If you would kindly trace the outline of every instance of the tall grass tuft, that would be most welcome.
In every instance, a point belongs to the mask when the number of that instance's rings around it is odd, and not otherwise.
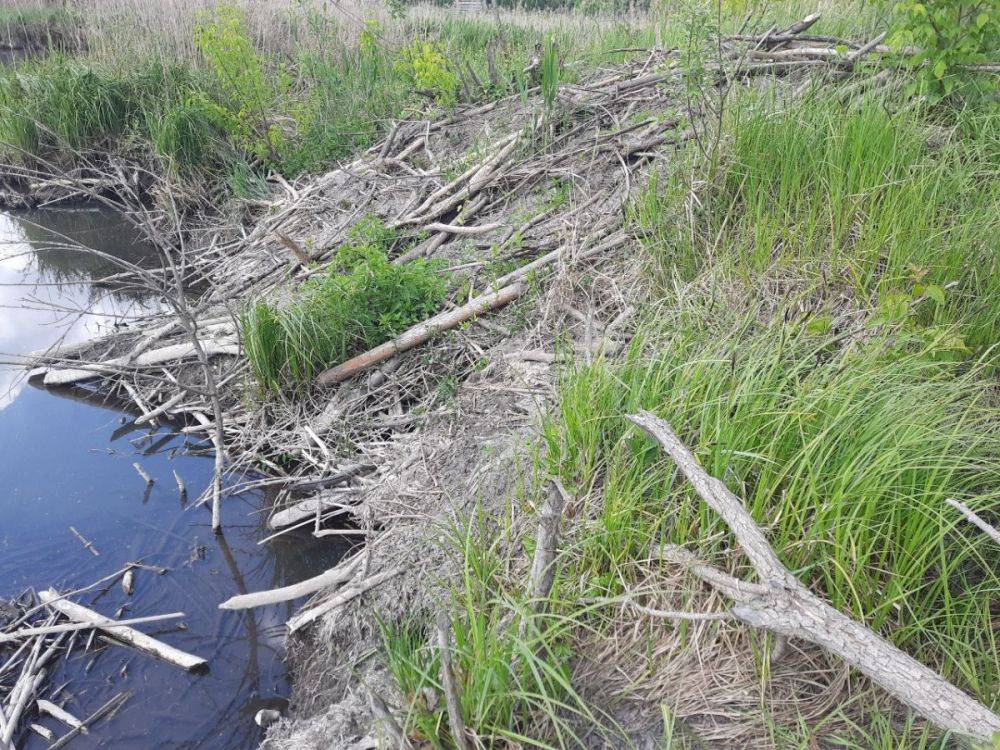
[[[703,264],[720,260],[750,272],[781,273],[782,268],[853,288],[862,303],[893,317],[908,316],[923,326],[939,329],[958,324],[954,345],[974,350],[1000,342],[1000,262],[995,239],[1000,229],[1000,183],[991,177],[1000,165],[997,136],[1000,111],[989,107],[950,115],[950,121],[930,122],[918,112],[891,113],[886,104],[875,99],[858,108],[846,108],[830,96],[785,107],[766,97],[744,97],[733,107],[721,184],[700,191],[701,207],[695,208],[693,225],[680,214],[677,182],[655,178],[634,209],[636,219],[655,252],[690,275]]]
[[[563,748],[584,746],[583,736],[623,739],[615,721],[592,710],[572,686],[571,633],[581,622],[573,615],[533,612],[521,593],[511,587],[507,560],[502,550],[510,541],[505,532],[490,527],[480,514],[454,533],[454,547],[461,557],[462,575],[448,603],[453,621],[454,641],[452,655],[464,721],[487,747]],[[427,740],[435,747],[453,747],[442,698],[428,702],[427,692],[441,697],[440,658],[434,635],[413,624],[394,625],[381,623],[384,659],[405,700],[405,728],[411,737]]]
[[[878,630],[986,700],[992,700],[1000,671],[1000,653],[993,638],[989,603],[1000,590],[994,554],[984,536],[965,530],[944,500],[959,497],[994,520],[1000,513],[1000,439],[995,426],[1000,413],[979,367],[964,371],[936,360],[918,342],[881,338],[849,350],[837,349],[829,338],[777,323],[755,331],[748,322],[721,336],[706,336],[706,320],[695,320],[649,342],[652,355],[639,342],[621,365],[598,364],[573,371],[562,385],[560,406],[545,428],[548,469],[581,491],[602,486],[594,531],[581,542],[582,580],[605,581],[615,596],[620,566],[662,542],[690,545],[709,557],[726,546],[724,527],[692,492],[675,482],[675,471],[653,444],[628,427],[622,415],[646,408],[666,418],[695,451],[705,468],[741,496],[787,566],[838,608]]]

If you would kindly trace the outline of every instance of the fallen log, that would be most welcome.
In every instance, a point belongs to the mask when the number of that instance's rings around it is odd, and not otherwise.
[[[321,513],[339,508],[343,505],[338,498],[346,495],[357,494],[361,490],[357,488],[333,489],[322,494],[308,498],[272,515],[268,521],[268,527],[275,530],[292,525]]]
[[[207,671],[208,664],[204,659],[184,652],[127,626],[119,626],[117,622],[83,606],[61,598],[59,593],[52,588],[39,593],[41,601],[59,613],[76,622],[87,623],[114,639],[162,660],[189,671]]]
[[[235,596],[220,604],[218,609],[233,610],[248,609],[280,603],[296,599],[326,588],[331,588],[340,584],[353,577],[361,561],[361,555],[356,555],[349,560],[319,575],[301,582],[280,588]]]
[[[408,350],[424,343],[437,334],[450,329],[487,311],[501,307],[522,296],[527,289],[526,285],[519,282],[500,289],[490,294],[481,295],[465,305],[440,314],[409,329],[394,339],[366,352],[322,373],[316,381],[319,386],[328,386],[341,382],[370,367],[384,361],[397,354]]]
[[[667,548],[666,558],[686,566],[690,572],[733,600],[732,615],[750,626],[767,630],[779,636],[800,638],[818,645],[843,659],[934,725],[979,742],[990,742],[1000,730],[1000,716],[864,626],[852,620],[809,591],[780,561],[761,530],[742,503],[720,479],[710,476],[665,421],[647,411],[627,417],[660,444],[707,505],[722,518],[758,575],[761,583],[747,583],[715,568],[697,561],[691,553],[681,548]],[[671,618],[678,619],[684,613],[670,613]]]

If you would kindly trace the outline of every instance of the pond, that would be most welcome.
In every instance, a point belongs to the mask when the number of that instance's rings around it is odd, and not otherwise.
[[[221,612],[217,604],[235,594],[294,583],[331,567],[346,551],[342,541],[289,534],[262,545],[267,498],[260,492],[236,495],[223,502],[224,536],[212,534],[208,507],[182,502],[171,472],[180,473],[193,500],[212,481],[212,458],[186,454],[184,438],[167,427],[136,427],[125,406],[110,402],[94,389],[41,390],[26,383],[18,367],[0,366],[0,599],[16,596],[27,588],[68,590],[86,586],[134,561],[170,569],[165,575],[138,569],[134,595],[127,597],[118,584],[75,599],[106,616],[139,617],[183,610],[181,624],[137,626],[174,646],[208,660],[211,671],[198,677],[121,646],[78,648],[49,675],[53,685],[66,685],[57,701],[77,717],[86,716],[123,689],[134,693],[119,713],[69,744],[69,748],[189,748],[231,750],[255,747],[262,735],[252,718],[260,708],[281,706],[290,689],[283,659],[284,623],[301,602],[247,612]],[[50,245],[65,236],[134,262],[152,263],[156,257],[121,217],[101,210],[66,209],[0,216],[0,353],[24,355],[60,340],[69,343],[97,335],[129,316],[156,312],[158,303],[135,291],[95,282],[117,271],[112,263]],[[33,750],[50,744],[35,734],[23,734],[18,747]],[[149,490],[132,466],[135,461],[156,480]],[[61,735],[65,728],[44,717],[37,721]],[[92,544],[96,556],[72,533],[71,527]]]

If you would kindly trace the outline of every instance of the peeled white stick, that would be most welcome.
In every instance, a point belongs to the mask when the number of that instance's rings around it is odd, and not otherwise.
[[[134,424],[138,426],[146,423],[167,412],[182,401],[185,397],[185,393],[179,393],[161,404],[155,408],[149,411],[135,420]]]
[[[9,633],[0,633],[0,643],[14,641],[31,636],[70,632],[91,629],[97,627],[93,622],[73,622],[54,625],[27,628]],[[111,628],[118,628],[138,624],[148,623],[181,618],[185,616],[185,612],[175,612],[169,614],[141,617],[122,620],[108,621],[114,625],[104,626],[100,629]]]
[[[145,472],[141,466],[138,462],[134,462],[133,466],[142,479],[146,482],[147,485],[152,485],[154,482],[153,478],[146,472]]]
[[[406,569],[403,565],[374,575],[342,588],[336,595],[314,607],[300,611],[287,622],[289,632],[293,633],[304,626],[312,622],[320,616],[341,606],[392,577],[401,573]]]
[[[71,714],[55,704],[47,700],[41,699],[36,701],[39,712],[47,714],[69,727],[73,729],[79,730],[84,734],[88,733],[82,722]]]
[[[325,588],[331,588],[353,577],[361,560],[360,553],[349,560],[315,577],[281,588],[235,596],[219,605],[219,609],[232,610],[249,609],[289,601],[310,594]]]
[[[207,669],[208,665],[206,660],[182,651],[129,627],[119,627],[115,621],[78,604],[60,598],[59,593],[52,588],[39,593],[41,601],[73,621],[89,623],[114,639],[188,671],[199,671]]]

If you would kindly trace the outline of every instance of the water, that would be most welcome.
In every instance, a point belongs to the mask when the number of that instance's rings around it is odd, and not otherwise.
[[[340,541],[288,535],[262,546],[256,543],[266,535],[260,510],[267,502],[259,493],[228,498],[223,507],[224,537],[212,535],[208,508],[182,505],[171,472],[181,473],[193,499],[212,481],[212,459],[174,454],[184,443],[165,428],[135,428],[132,416],[91,389],[44,391],[25,384],[16,369],[0,369],[0,597],[15,596],[27,587],[69,589],[85,586],[135,560],[170,568],[166,576],[137,570],[135,594],[129,599],[118,586],[81,596],[76,600],[110,617],[128,603],[127,618],[184,610],[183,631],[169,623],[138,626],[175,646],[209,660],[210,673],[198,677],[123,647],[76,653],[60,662],[51,678],[53,686],[65,683],[65,708],[83,718],[123,689],[135,694],[115,717],[72,741],[72,748],[189,748],[231,750],[255,747],[261,736],[252,718],[259,708],[279,706],[289,690],[283,659],[283,635],[280,628],[299,603],[240,613],[218,611],[218,603],[237,593],[279,586],[306,578],[331,566],[345,551]],[[97,211],[62,211],[0,217],[0,352],[23,353],[43,348],[56,340],[75,341],[101,333],[123,316],[155,310],[157,303],[135,292],[95,285],[92,281],[116,270],[110,263],[46,246],[46,232],[26,222],[26,218],[134,262],[152,262],[153,256],[118,217]],[[47,742],[31,733],[18,745],[29,750],[47,747]],[[149,491],[131,465],[136,460],[156,481]],[[95,557],[70,532],[73,525],[101,554]],[[85,309],[88,314],[77,319],[48,305]],[[49,718],[39,721],[60,734],[65,729]]]

